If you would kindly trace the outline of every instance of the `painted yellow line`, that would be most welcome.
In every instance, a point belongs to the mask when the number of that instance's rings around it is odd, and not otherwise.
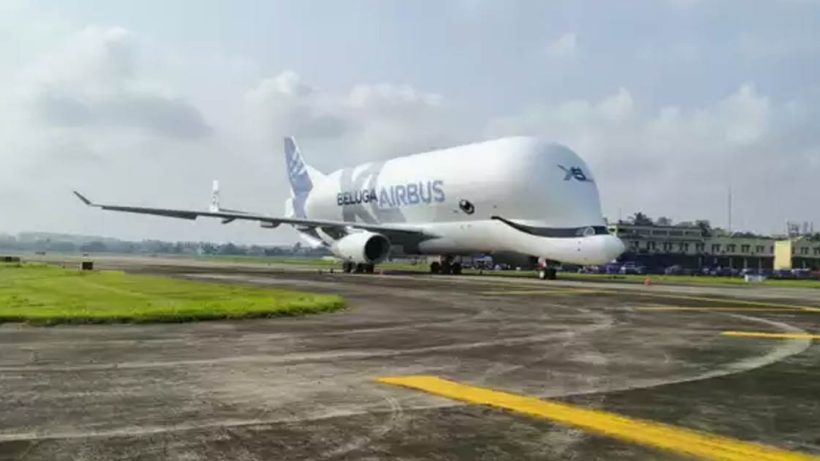
[[[674,306],[640,306],[633,309],[643,311],[666,312],[683,312],[687,311],[700,312],[767,312],[771,313],[786,312],[813,312],[797,307],[773,307],[769,308],[765,307],[732,307],[730,306],[710,307]]]
[[[651,293],[643,291],[633,292],[641,296],[666,298],[671,299],[680,299],[700,301],[720,303],[726,303],[773,308],[778,308],[797,309],[812,312],[820,312],[820,307],[810,306],[801,306],[786,304],[761,301],[755,301],[735,299],[719,298],[661,293]]]
[[[779,309],[794,309],[809,312],[815,312],[820,313],[820,306],[802,306],[771,302],[721,298],[687,295],[639,290],[593,289],[583,288],[555,287],[557,288],[539,289],[505,290],[484,291],[479,294],[485,295],[536,295],[565,294],[589,294],[593,293],[619,295],[630,295],[671,299],[691,300],[695,301],[719,303],[728,303],[749,306],[765,307]]]
[[[482,292],[481,294],[494,295],[533,295],[542,294],[546,295],[558,293],[562,291],[581,294],[588,293],[595,293],[619,295],[630,295],[670,299],[677,299],[719,303],[728,303],[741,305],[774,308],[796,309],[809,312],[820,312],[820,307],[816,306],[803,306],[761,301],[756,301],[736,299],[718,298],[699,296],[685,295],[670,293],[644,291],[640,290],[629,290],[570,288],[558,288],[552,289],[510,290],[506,291],[502,290]]]
[[[806,334],[798,333],[777,333],[757,332],[735,331],[725,331],[720,334],[724,336],[739,337],[760,338],[783,339],[807,339],[820,340],[820,335],[804,333]]]
[[[655,448],[663,449],[677,453],[712,460],[746,461],[750,460],[819,461],[819,457],[784,450],[773,447],[676,427],[650,421],[631,418],[608,412],[582,408],[562,403],[462,384],[433,376],[379,377],[378,382],[410,388],[457,400],[500,408],[534,417],[547,419],[565,425],[578,427],[594,433]]]

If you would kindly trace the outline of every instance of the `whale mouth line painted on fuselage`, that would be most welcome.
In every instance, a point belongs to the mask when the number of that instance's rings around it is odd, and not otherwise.
[[[499,216],[491,216],[491,219],[499,221],[517,230],[534,236],[556,238],[573,238],[586,237],[596,235],[608,235],[609,233],[605,226],[588,226],[563,228],[551,227],[537,227],[516,223]]]

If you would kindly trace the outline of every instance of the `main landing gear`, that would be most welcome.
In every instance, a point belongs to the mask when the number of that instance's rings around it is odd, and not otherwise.
[[[343,261],[342,268],[344,273],[367,273],[372,274],[375,270],[375,264],[355,263],[351,261]]]
[[[538,274],[539,279],[544,280],[555,280],[557,277],[557,272],[555,268],[547,267],[543,267],[539,269]]]
[[[544,280],[555,280],[557,276],[556,262],[543,259],[539,259],[538,268],[538,275],[539,279]]]
[[[457,275],[462,275],[462,266],[460,262],[456,262],[454,256],[442,256],[439,261],[435,261],[430,264],[430,274]]]

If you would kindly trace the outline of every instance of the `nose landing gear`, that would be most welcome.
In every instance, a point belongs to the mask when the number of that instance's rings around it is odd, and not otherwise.
[[[456,259],[452,256],[442,256],[439,261],[435,261],[430,264],[430,274],[457,275],[462,275],[462,266],[460,262],[454,261]]]

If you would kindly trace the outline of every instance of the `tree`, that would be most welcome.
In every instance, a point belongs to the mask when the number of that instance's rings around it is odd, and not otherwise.
[[[219,247],[218,253],[221,255],[242,255],[246,254],[246,251],[238,246],[232,243],[227,243]]]
[[[107,249],[106,245],[102,242],[98,241],[94,241],[83,244],[80,248],[84,253],[98,252],[105,252]]]
[[[651,218],[650,218],[645,214],[641,212],[637,212],[629,219],[633,225],[644,226],[651,226],[654,224]]]
[[[672,219],[667,217],[661,217],[657,218],[656,222],[656,225],[661,226],[672,226],[673,224]]]
[[[707,220],[697,220],[695,224],[698,228],[699,227],[701,231],[701,235],[704,237],[708,237],[712,235],[712,230],[710,222]]]

